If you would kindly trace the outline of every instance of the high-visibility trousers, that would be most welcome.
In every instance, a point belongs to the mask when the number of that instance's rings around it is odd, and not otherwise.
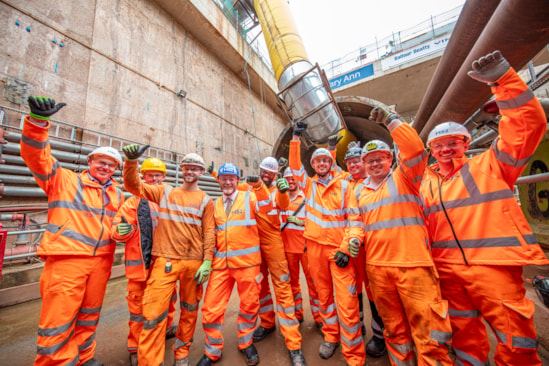
[[[262,242],[260,246],[262,259],[261,266],[261,271],[263,278],[260,288],[260,307],[259,314],[261,321],[261,325],[265,328],[271,328],[275,326],[275,317],[273,304],[269,284],[269,272],[272,281],[277,303],[276,311],[279,321],[281,332],[285,339],[286,347],[290,350],[294,350],[301,349],[301,344],[302,338],[299,329],[299,322],[296,318],[295,313],[295,308],[290,280],[290,274],[286,258],[282,241],[274,241],[266,243]]]
[[[142,281],[128,280],[127,289],[127,297],[128,307],[130,315],[128,340],[127,344],[129,353],[137,353],[139,339],[143,326],[143,305],[142,305],[144,293],[146,286],[146,281]],[[173,322],[176,308],[177,298],[177,290],[175,289],[170,300],[169,311],[168,310],[167,323],[169,327]]]
[[[303,301],[300,282],[300,262],[305,277],[308,289],[310,306],[315,323],[321,323],[321,318],[319,312],[319,304],[318,295],[310,274],[307,253],[291,253],[287,252],[286,256],[289,268],[290,276],[290,280],[295,307],[295,314],[298,321],[302,321],[304,317],[303,306]]]
[[[483,317],[495,333],[498,341],[494,358],[496,365],[542,365],[541,360],[537,354],[538,340],[533,321],[534,303],[525,297],[525,288],[523,283],[521,266],[500,266],[468,265],[436,263],[440,278],[440,284],[443,297],[448,300],[453,332],[453,346],[458,364],[469,365],[478,365],[487,363],[490,346],[488,342],[486,327],[482,321]]]
[[[435,366],[442,365],[453,365],[448,353],[448,346],[452,336],[450,320],[447,301],[442,299],[436,275],[436,270],[432,267],[392,267],[376,266],[367,264],[367,275],[374,299],[385,326],[384,334],[390,360],[392,365],[415,365],[414,343],[417,351],[418,364]]]
[[[165,335],[168,324],[167,319],[170,301],[179,280],[179,295],[181,310],[174,346],[175,360],[180,359],[188,356],[193,337],[197,319],[199,302],[203,293],[203,286],[197,286],[197,281],[193,278],[203,261],[197,260],[183,260],[171,259],[172,270],[167,274],[165,270],[167,258],[155,257],[147,283],[143,299],[143,329],[140,335],[138,350],[138,362],[140,366],[159,365],[164,361],[165,341]]]
[[[94,357],[96,344],[95,339],[95,332],[99,321],[100,313],[113,261],[113,256],[75,256],[53,255],[47,257],[40,280],[40,290],[42,302],[39,324],[37,344],[37,355],[33,365],[75,365],[83,363]]]
[[[365,350],[360,327],[358,299],[356,293],[356,273],[353,264],[341,269],[335,263],[334,257],[338,247],[320,244],[307,239],[307,252],[310,265],[309,269],[319,296],[320,314],[323,323],[322,330],[325,341],[333,343],[341,342],[343,355],[348,365],[365,365]],[[335,288],[335,303],[334,300],[334,286]]]
[[[202,308],[203,320],[203,327],[205,335],[205,354],[212,360],[218,360],[221,356],[224,344],[224,339],[221,331],[224,323],[225,313],[235,281],[240,300],[240,305],[237,322],[238,349],[242,350],[250,346],[253,342],[253,334],[257,322],[259,307],[259,284],[262,277],[259,266],[237,269],[213,270],[209,280]]]

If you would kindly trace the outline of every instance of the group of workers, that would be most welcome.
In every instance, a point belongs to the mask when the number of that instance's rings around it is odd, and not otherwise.
[[[513,187],[546,132],[547,119],[539,102],[498,50],[475,61],[468,76],[491,86],[501,113],[498,137],[487,151],[468,159],[465,155],[472,137],[465,127],[452,121],[440,124],[429,133],[426,150],[416,131],[396,114],[380,106],[373,109],[369,119],[386,126],[399,150],[397,155],[385,141],[375,140],[349,145],[345,158],[348,173],[335,166],[335,138],[330,138],[330,149],[317,148],[310,159],[315,175],[309,178],[300,159],[300,139],[308,124],[297,121],[290,144],[289,167],[284,170],[272,156],[261,161],[259,174],[239,183],[241,173],[233,163],[224,163],[215,174],[223,195],[214,201],[198,187],[199,177],[207,171],[202,156],[189,152],[181,162],[183,184],[175,188],[164,183],[167,166],[157,158],[146,159],[139,170],[139,160],[148,146],[125,145],[124,186],[133,196],[127,200],[112,176],[123,165],[120,153],[111,147],[99,147],[88,155],[89,170],[78,174],[63,168],[51,154],[48,137],[49,117],[66,105],[49,98],[29,97],[30,114],[25,119],[20,153],[48,198],[48,225],[37,254],[46,260],[40,284],[42,300],[35,365],[103,365],[95,357],[95,333],[117,242],[124,242],[128,306],[130,313],[128,344],[131,365],[163,365],[166,337],[175,334],[175,366],[187,366],[204,285],[208,280],[202,306],[205,351],[197,366],[211,365],[221,357],[224,344],[222,330],[226,308],[235,282],[240,300],[237,322],[238,347],[249,366],[260,363],[255,344],[276,330],[276,316],[293,366],[305,366],[299,327],[304,318],[302,294],[299,279],[300,263],[307,282],[312,315],[323,336],[318,355],[327,360],[340,344],[347,365],[365,365],[366,353],[375,358],[388,353],[391,365],[488,365],[489,344],[483,319],[490,325],[498,341],[494,359],[497,365],[541,365],[533,319],[534,303],[526,297],[521,275],[524,264],[549,265],[513,195]],[[365,288],[371,306],[373,336],[365,347],[364,340],[362,289]],[[172,322],[178,292],[181,310],[177,327]],[[438,163],[427,167],[429,152]],[[270,291],[269,276],[276,296],[274,303]]]

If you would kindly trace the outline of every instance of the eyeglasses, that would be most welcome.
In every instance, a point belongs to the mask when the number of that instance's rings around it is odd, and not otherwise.
[[[331,163],[331,159],[329,158],[316,158],[312,161],[318,163],[329,163],[327,164]]]
[[[446,147],[450,149],[454,149],[458,147],[462,144],[464,144],[464,140],[459,139],[455,139],[450,141],[446,143],[435,143],[431,145],[431,150],[434,151],[439,151]]]
[[[364,161],[364,163],[370,166],[372,166],[376,164],[380,164],[389,159],[389,157],[379,157],[379,158],[367,160]]]
[[[109,169],[114,170],[118,167],[118,164],[101,160],[98,160],[94,159],[93,162],[100,167],[105,167]]]
[[[192,166],[182,166],[182,170],[194,172],[200,172],[204,169],[203,168]]]

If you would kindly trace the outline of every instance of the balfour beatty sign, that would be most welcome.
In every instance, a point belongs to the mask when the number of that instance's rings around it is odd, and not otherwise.
[[[402,51],[391,55],[381,60],[381,66],[384,71],[393,67],[395,67],[405,63],[407,63],[443,49],[445,48],[449,40],[449,36],[443,36],[421,44],[413,48]]]
[[[365,66],[358,69],[354,70],[330,80],[329,82],[332,90],[357,81],[373,75],[374,74],[373,63]]]

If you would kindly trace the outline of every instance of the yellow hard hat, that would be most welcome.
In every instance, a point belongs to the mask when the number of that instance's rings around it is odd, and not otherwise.
[[[140,171],[142,173],[149,171],[159,171],[164,173],[165,174],[167,173],[166,166],[160,159],[156,158],[148,158],[142,163]]]

